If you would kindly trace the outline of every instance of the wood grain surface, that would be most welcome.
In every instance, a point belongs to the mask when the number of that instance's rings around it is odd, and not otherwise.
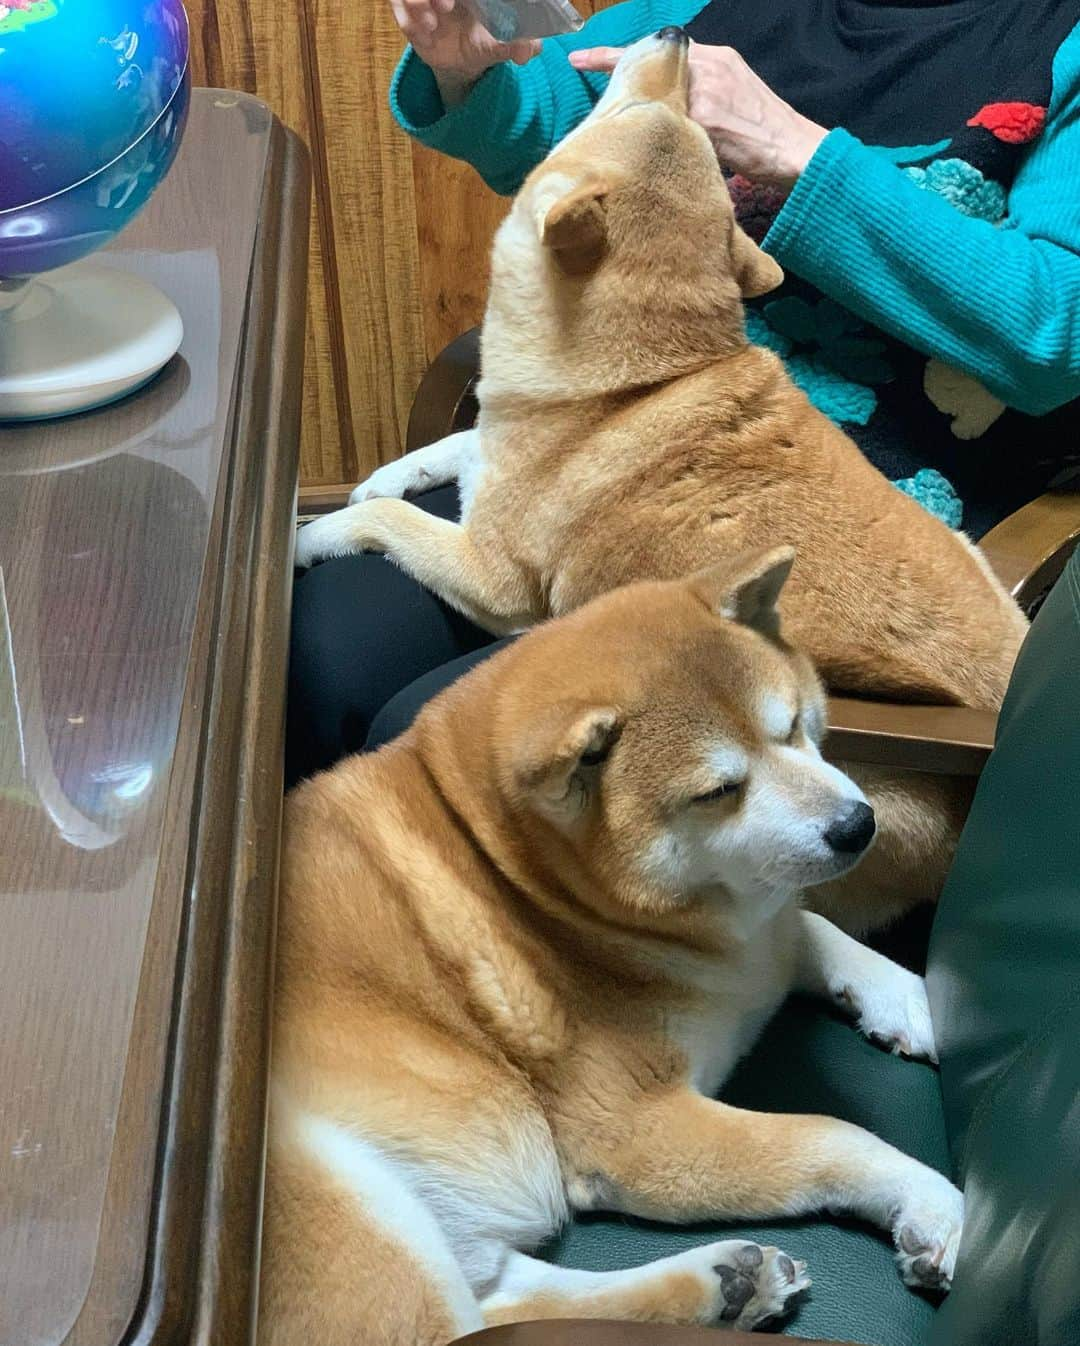
[[[404,45],[386,0],[298,0],[288,5],[262,0],[233,4],[220,0],[186,0],[192,29],[195,82],[255,92],[310,145],[315,176],[308,294],[301,475],[306,487],[352,483],[403,451],[411,399],[428,364],[452,338],[479,321],[485,303],[490,240],[507,207],[468,167],[415,145],[394,123],[386,103],[390,79]],[[605,7],[613,0],[574,0],[583,16]]]
[[[768,1336],[724,1329],[588,1320],[555,1320],[510,1325],[489,1329],[460,1339],[456,1346],[758,1346]],[[812,1346],[806,1339],[784,1336],[781,1340],[787,1346]],[[846,1346],[842,1343],[818,1342],[816,1346]]]
[[[125,1342],[246,1342],[250,1334],[260,1195],[291,535],[299,431],[307,174],[304,152],[253,99],[197,93],[177,165],[145,213],[100,259],[153,278],[176,298],[187,329],[178,359],[145,391],[112,408],[49,425],[0,430],[0,877],[0,1080],[0,1342],[105,1346]]]

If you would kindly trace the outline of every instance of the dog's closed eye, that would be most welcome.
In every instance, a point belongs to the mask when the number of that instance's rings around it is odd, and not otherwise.
[[[735,794],[742,788],[744,781],[740,780],[734,780],[725,782],[709,791],[694,797],[691,803],[698,804],[707,804]]]

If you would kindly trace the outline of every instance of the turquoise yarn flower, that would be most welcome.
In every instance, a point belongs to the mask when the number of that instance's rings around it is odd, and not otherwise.
[[[761,312],[748,308],[745,316],[747,336],[751,343],[771,350],[782,359],[793,382],[803,391],[814,406],[838,425],[849,423],[866,425],[877,406],[877,398],[872,388],[852,381],[831,369],[818,354],[794,354],[795,344],[789,336],[773,328]]]
[[[962,521],[963,504],[950,482],[940,473],[934,469],[924,468],[911,477],[897,480],[894,485],[951,528],[959,529]]]
[[[985,178],[977,167],[959,158],[932,161],[926,168],[909,167],[902,170],[919,188],[939,194],[964,215],[997,223],[1006,214],[1006,195],[1002,186],[994,180]]]
[[[786,360],[793,350],[793,343],[770,326],[761,312],[754,309],[747,308],[745,312],[745,327],[748,339],[751,343],[771,350],[782,359]]]
[[[878,403],[873,388],[846,379],[827,366],[816,355],[794,354],[794,343],[788,336],[774,329],[760,312],[748,308],[745,317],[747,335],[751,343],[771,350],[783,360],[791,378],[814,406],[837,425],[850,424],[867,425]],[[934,469],[921,469],[912,477],[897,481],[893,484],[953,529],[959,528],[962,520],[962,502],[947,479]]]
[[[813,405],[837,425],[847,423],[866,425],[876,409],[877,398],[873,388],[846,379],[827,366],[820,357],[813,355],[794,355],[786,361],[787,370],[793,381],[806,395]]]
[[[884,342],[863,334],[866,330],[861,320],[838,304],[826,298],[811,303],[802,298],[791,296],[764,305],[764,315],[770,325],[797,345],[810,347],[823,364],[840,376],[864,384],[877,384],[892,381],[893,371],[883,356],[886,349]]]

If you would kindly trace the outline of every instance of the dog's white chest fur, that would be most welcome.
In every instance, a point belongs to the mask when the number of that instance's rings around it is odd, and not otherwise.
[[[700,1001],[693,1008],[671,1015],[668,1032],[688,1057],[688,1084],[703,1095],[714,1097],[738,1061],[753,1045],[764,1026],[782,1002],[793,984],[798,914],[793,905],[777,914],[742,944],[737,958],[723,962],[680,955],[671,973],[700,993]]]

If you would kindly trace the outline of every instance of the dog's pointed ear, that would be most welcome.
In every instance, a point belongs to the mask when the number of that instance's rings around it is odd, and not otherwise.
[[[595,270],[601,260],[607,244],[607,225],[606,200],[609,190],[607,182],[599,177],[588,177],[552,201],[549,197],[538,206],[537,223],[542,243],[549,249],[559,266],[569,275],[585,275]]]
[[[516,777],[518,786],[546,813],[558,821],[570,821],[585,810],[598,776],[619,734],[620,718],[615,708],[561,703],[547,708],[529,728],[516,750]]]
[[[732,232],[731,253],[733,275],[744,299],[750,299],[766,294],[779,287],[784,282],[784,272],[778,263],[768,255],[736,224]]]
[[[692,577],[689,582],[692,592],[717,615],[749,627],[772,640],[778,639],[780,631],[779,598],[794,563],[795,551],[788,545],[740,553]]]

